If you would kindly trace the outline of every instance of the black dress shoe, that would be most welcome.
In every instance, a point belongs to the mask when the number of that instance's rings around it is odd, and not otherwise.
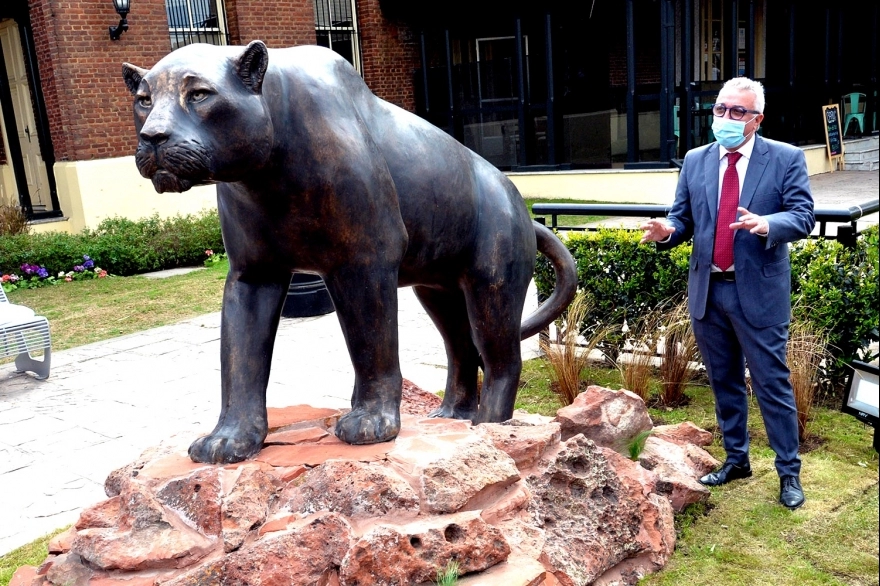
[[[731,481],[751,477],[752,473],[749,463],[739,466],[726,461],[720,469],[704,476],[699,479],[700,483],[707,486],[721,486]]]
[[[805,498],[798,476],[785,476],[780,478],[780,492],[779,503],[791,510],[795,510],[804,504]]]

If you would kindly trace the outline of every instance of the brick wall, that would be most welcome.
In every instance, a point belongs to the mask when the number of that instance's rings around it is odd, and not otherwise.
[[[118,41],[110,41],[108,27],[117,25],[118,17],[107,0],[31,0],[29,7],[41,82],[49,118],[49,128],[57,161],[79,161],[126,156],[134,153],[137,144],[132,121],[132,98],[121,78],[121,63],[126,62],[150,68],[171,50],[164,0],[136,0],[128,17],[129,29]],[[418,65],[418,48],[415,37],[407,26],[387,21],[380,11],[378,0],[359,0],[358,11],[365,79],[376,94],[412,112],[415,108],[413,72]],[[245,44],[257,38],[276,48],[315,43],[313,0],[226,0],[230,39],[233,44]]]
[[[380,10],[379,0],[357,0],[358,20],[361,38],[362,58],[364,78],[370,89],[380,97],[409,111],[415,111],[415,99],[413,79],[414,71],[420,66],[418,40],[414,31],[404,24],[387,20]]]
[[[118,17],[107,0],[31,0],[29,7],[42,87],[49,117],[49,127],[57,161],[77,161],[133,155],[136,145],[131,108],[132,98],[121,78],[121,64],[127,61],[143,67],[150,67],[171,50],[164,0],[140,0],[132,3],[133,11],[128,17],[129,29],[118,41],[110,41],[108,27],[118,23]]]
[[[254,39],[262,40],[268,47],[281,48],[299,45],[316,43],[314,12],[314,0],[226,0],[226,7],[231,43],[238,45],[245,45]]]

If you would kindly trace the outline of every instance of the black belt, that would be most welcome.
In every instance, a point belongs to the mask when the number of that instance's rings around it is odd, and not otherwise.
[[[735,271],[727,271],[723,272],[710,272],[710,280],[717,281],[734,282],[736,278],[736,274]]]

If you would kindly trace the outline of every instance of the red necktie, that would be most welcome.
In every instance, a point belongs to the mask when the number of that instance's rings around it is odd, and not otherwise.
[[[733,247],[734,231],[728,226],[736,221],[739,198],[739,177],[735,166],[742,154],[735,152],[727,153],[728,166],[723,177],[716,225],[713,263],[723,271],[729,269],[734,263]]]

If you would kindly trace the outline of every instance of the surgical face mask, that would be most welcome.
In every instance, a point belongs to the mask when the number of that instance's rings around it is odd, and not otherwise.
[[[742,144],[747,138],[744,133],[747,123],[751,121],[740,121],[719,117],[713,118],[712,131],[718,143],[728,149],[734,148]]]

